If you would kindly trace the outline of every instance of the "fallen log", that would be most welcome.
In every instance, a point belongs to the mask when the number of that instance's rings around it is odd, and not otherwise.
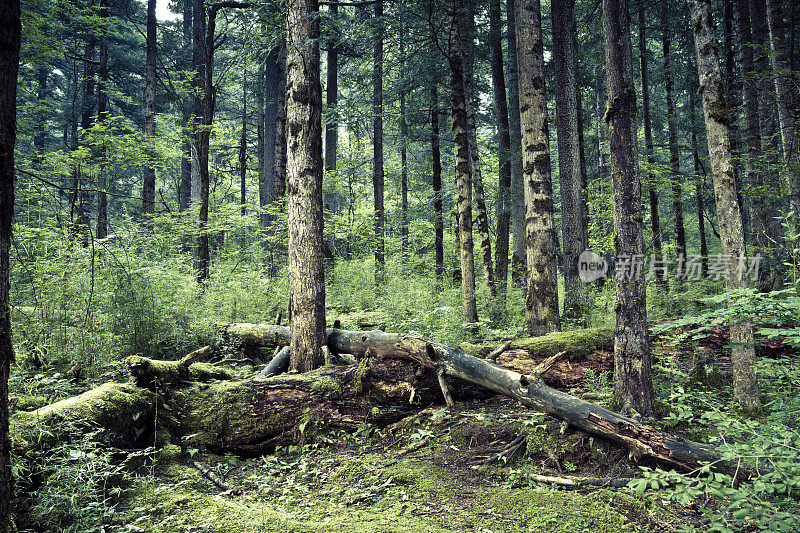
[[[367,351],[379,360],[397,359],[413,362],[440,375],[456,377],[512,398],[529,407],[544,412],[588,433],[622,444],[637,458],[648,457],[681,470],[690,471],[709,463],[721,461],[721,456],[710,447],[661,432],[653,426],[622,415],[551,388],[544,384],[540,376],[527,376],[470,355],[460,348],[444,346],[414,334],[393,334],[378,330],[357,332],[331,328],[327,330],[327,348],[334,353],[349,353],[361,359]],[[249,324],[229,324],[222,329],[223,337],[235,337],[248,342],[280,345],[289,343],[289,329],[281,326]],[[594,331],[592,335],[601,335],[600,331]],[[559,356],[557,351],[550,356]]]

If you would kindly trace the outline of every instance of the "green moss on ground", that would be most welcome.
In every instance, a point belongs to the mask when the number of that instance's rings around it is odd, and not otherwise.
[[[514,341],[509,349],[520,349],[528,351],[533,355],[539,357],[549,357],[564,351],[568,353],[571,360],[578,360],[585,357],[596,350],[608,350],[613,348],[613,340],[614,330],[610,327],[599,327],[552,333],[544,336],[518,339]],[[462,343],[461,348],[474,355],[484,357],[493,351],[500,343],[495,342],[479,344]]]

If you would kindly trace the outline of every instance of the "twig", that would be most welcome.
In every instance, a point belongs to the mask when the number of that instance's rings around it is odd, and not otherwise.
[[[512,344],[519,336],[516,335],[501,345],[490,353],[487,357],[487,359],[493,362],[496,362],[497,358],[503,353],[509,349]]]
[[[408,454],[421,448],[428,444],[430,440],[430,437],[424,437],[424,438],[413,444],[402,449],[398,451],[394,456],[398,458]]]

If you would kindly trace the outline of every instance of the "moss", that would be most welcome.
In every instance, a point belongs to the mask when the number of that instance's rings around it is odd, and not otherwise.
[[[177,384],[183,381],[192,381],[205,382],[215,379],[231,379],[232,375],[230,371],[205,363],[197,362],[189,365],[188,369],[181,366],[179,361],[168,361],[156,360],[138,356],[131,356],[126,359],[126,363],[135,382],[141,387],[166,386]]]
[[[332,396],[333,397],[340,397],[343,391],[341,384],[331,377],[327,375],[318,375],[311,385],[311,390],[318,393]]]
[[[613,341],[614,329],[609,327],[583,329],[561,332],[555,332],[544,336],[518,339],[513,342],[510,349],[524,349],[536,356],[549,357],[565,351],[569,354],[571,360],[578,360],[597,350],[608,350],[613,348]],[[460,346],[466,351],[475,355],[486,356],[497,347],[497,343],[472,345],[465,343]]]
[[[48,401],[46,397],[42,396],[22,394],[17,397],[16,406],[16,410],[21,411],[30,411],[38,409],[47,405]],[[9,398],[9,403],[13,402],[13,398]]]

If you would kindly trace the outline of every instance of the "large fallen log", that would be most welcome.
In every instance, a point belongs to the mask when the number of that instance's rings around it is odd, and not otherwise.
[[[379,359],[397,359],[413,362],[438,374],[460,378],[512,398],[527,406],[549,414],[591,434],[622,444],[638,457],[648,457],[685,471],[690,471],[700,467],[704,464],[721,460],[721,456],[712,449],[702,444],[678,438],[660,431],[653,426],[622,415],[551,388],[544,384],[540,375],[524,375],[470,355],[460,348],[441,345],[418,335],[388,333],[378,330],[357,332],[331,328],[327,330],[327,347],[330,352],[351,354],[360,359],[368,353]],[[222,337],[234,337],[244,342],[269,346],[289,344],[289,329],[281,326],[250,324],[229,324],[222,329]]]

